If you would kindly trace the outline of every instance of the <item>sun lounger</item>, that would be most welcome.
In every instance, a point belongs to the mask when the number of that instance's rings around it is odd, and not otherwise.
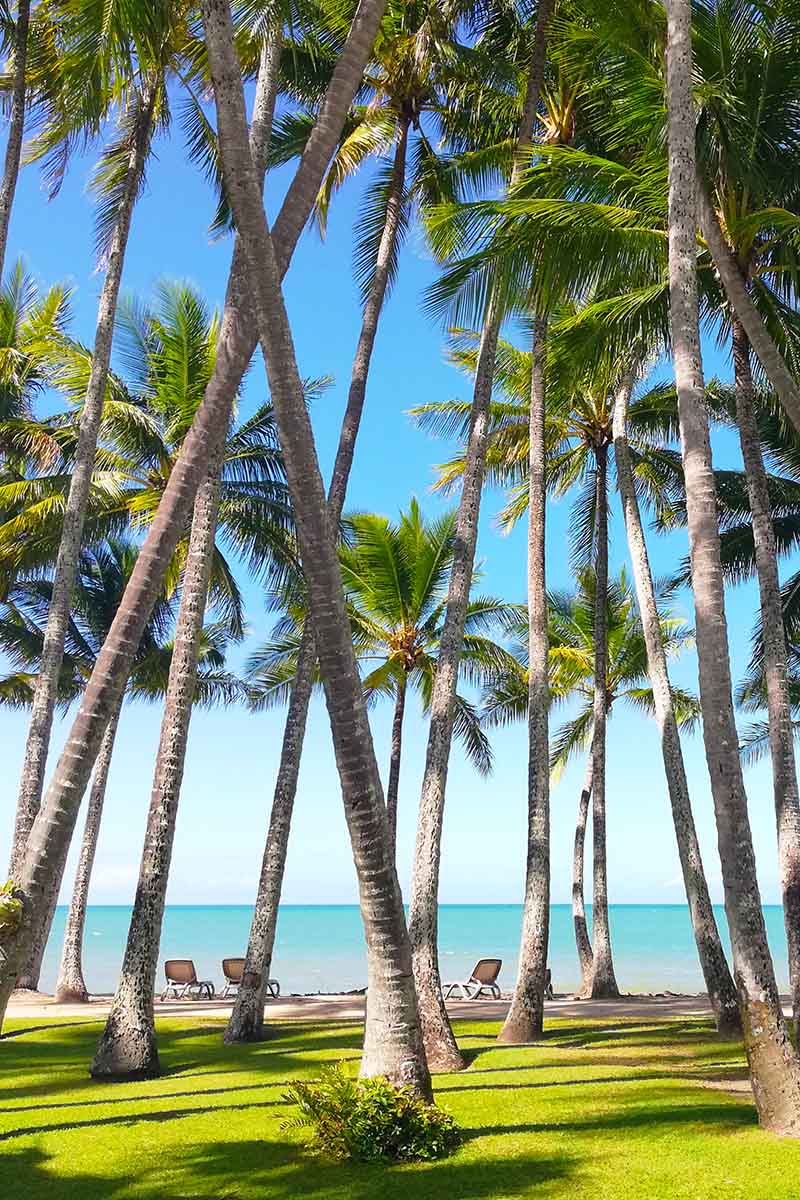
[[[445,1001],[450,998],[458,991],[461,999],[477,999],[487,991],[495,999],[500,999],[501,995],[500,989],[496,982],[502,966],[502,959],[489,958],[479,960],[468,979],[449,983],[443,985]]]
[[[222,961],[222,968],[225,979],[225,986],[221,994],[221,998],[226,998],[230,995],[236,993],[241,983],[245,964],[245,958],[227,958]],[[280,994],[280,983],[275,979],[267,979],[265,987],[271,998],[278,998]]]
[[[166,960],[165,965],[166,986],[161,995],[162,1001],[169,997],[180,999],[190,996],[196,999],[202,998],[213,999],[215,990],[213,982],[198,980],[193,960]]]

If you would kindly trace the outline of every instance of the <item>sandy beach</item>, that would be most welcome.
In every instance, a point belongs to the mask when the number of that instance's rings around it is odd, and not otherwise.
[[[663,994],[634,994],[611,1001],[582,1001],[568,995],[558,996],[545,1004],[546,1012],[552,1016],[582,1019],[636,1018],[671,1019],[704,1016],[711,1012],[706,994],[687,995]],[[316,995],[289,995],[267,1004],[268,1018],[275,1021],[342,1021],[363,1019],[365,1000],[362,994]],[[111,996],[93,996],[88,1004],[56,1004],[51,996],[41,993],[17,992],[12,995],[8,1012],[11,1017],[48,1020],[83,1017],[89,1020],[99,1020],[109,1012]],[[156,1017],[226,1017],[232,1008],[232,1000],[161,1000],[155,1002]],[[507,1013],[509,997],[498,1000],[484,999],[470,1001],[452,1000],[446,1005],[453,1018],[498,1021]],[[785,995],[783,1002],[787,1016],[791,1012],[789,997]]]

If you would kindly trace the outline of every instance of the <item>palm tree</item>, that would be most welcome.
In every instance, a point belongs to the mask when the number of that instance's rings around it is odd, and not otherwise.
[[[180,606],[168,674],[163,718],[136,895],[119,982],[103,1033],[90,1068],[92,1076],[101,1079],[150,1077],[160,1072],[152,1002],[171,857],[188,737],[190,717],[198,689],[198,670],[202,649],[202,615],[197,618],[197,609],[205,612],[211,575],[212,555],[204,552],[214,537],[208,526],[216,514],[218,481],[216,477],[210,503],[204,503],[205,490],[201,490],[196,501]]]
[[[368,513],[343,521],[348,544],[340,550],[353,639],[368,701],[384,696],[395,700],[386,796],[393,850],[406,702],[409,683],[417,687],[427,712],[436,664],[443,590],[452,555],[454,513],[427,524],[415,500],[398,525]],[[289,828],[285,806],[274,807],[248,947],[244,976],[225,1041],[261,1040],[264,1033],[263,980],[269,977]],[[254,651],[246,667],[252,707],[259,710],[279,705],[296,692],[297,665],[307,621],[307,597],[295,588],[290,596],[280,595],[279,604],[284,613],[274,628],[272,640]],[[470,601],[461,674],[474,682],[505,658],[503,649],[487,637],[487,628],[507,621],[513,608],[489,597]],[[472,763],[484,774],[491,770],[491,751],[472,702],[458,694],[455,731]],[[317,670],[312,683],[319,688],[322,682]]]
[[[587,777],[582,788],[581,803],[591,793],[598,764],[593,749],[595,727],[596,609],[601,593],[594,571],[586,569],[578,573],[578,587],[575,593],[549,593],[548,598],[548,633],[549,689],[553,703],[578,702],[578,711],[554,734],[550,756],[550,769],[559,775],[573,755],[588,748]],[[653,691],[647,685],[648,670],[642,625],[629,584],[624,573],[605,588],[608,653],[605,710],[609,718],[615,703],[620,702],[650,713],[654,707]],[[501,672],[484,692],[483,704],[486,722],[492,726],[526,719],[528,685],[527,622],[520,622],[515,632],[518,645],[512,669]],[[666,654],[677,655],[689,642],[692,634],[683,620],[663,612],[663,601],[670,595],[665,584],[660,594],[659,626]],[[576,942],[583,972],[583,995],[592,996],[591,948],[582,940],[586,925],[576,920]],[[672,698],[682,724],[690,724],[697,719],[697,704],[689,694],[671,688]]]
[[[191,530],[183,561],[181,602],[170,664],[156,782],[147,829],[140,882],[121,982],[108,1022],[108,1031],[118,1027],[124,1009],[127,1040],[109,1034],[102,1042],[92,1070],[99,1076],[150,1073],[157,1065],[151,1006],[134,999],[152,993],[171,851],[193,700],[199,685],[197,669],[203,647],[203,621],[210,584],[212,599],[223,598],[238,633],[243,632],[236,583],[216,543],[218,517],[220,538],[226,538],[261,571],[277,570],[286,565],[281,555],[292,555],[291,522],[271,406],[266,405],[226,439],[222,460],[198,493]],[[187,286],[161,285],[157,305],[150,311],[131,306],[124,310],[128,337],[121,344],[139,393],[109,410],[107,420],[138,457],[127,504],[140,518],[154,509],[174,459],[174,448],[186,433],[214,368],[218,325],[198,296]],[[146,422],[147,414],[160,420]]]
[[[362,225],[365,231],[356,248],[356,264],[363,297],[363,315],[328,498],[331,521],[337,522],[342,512],[359,428],[379,320],[397,269],[398,256],[414,204],[429,202],[442,186],[430,137],[422,126],[445,112],[440,77],[444,63],[453,58],[452,29],[455,10],[425,3],[390,5],[376,45],[374,68],[369,72],[370,103],[351,113],[342,140],[317,197],[314,213],[323,232],[331,197],[336,188],[372,154],[386,155],[386,167],[371,190]],[[282,748],[248,944],[247,964],[225,1036],[230,1043],[260,1038],[263,1025],[263,994],[274,933],[274,918],[279,900],[316,659],[313,633],[309,625],[300,643],[289,701]],[[306,146],[314,116],[305,112],[283,118],[276,129],[270,153],[271,163],[285,160]],[[409,138],[416,132],[416,145],[411,154],[413,177],[408,185]]]
[[[3,275],[11,213],[19,170],[24,128],[26,101],[26,69],[30,15],[30,0],[18,0],[16,21],[13,32],[13,78],[9,126],[2,180],[0,184],[0,279]]]
[[[5,518],[20,504],[14,488],[30,469],[44,470],[59,453],[49,423],[38,419],[35,414],[36,403],[50,385],[49,362],[54,347],[65,337],[70,315],[70,290],[63,285],[56,285],[42,292],[19,261],[8,274],[0,290],[0,487],[5,489],[0,500],[0,520]],[[4,554],[2,570],[6,586],[11,581],[20,565],[19,559],[11,561]]]
[[[368,701],[385,696],[394,702],[386,803],[393,851],[396,840],[397,805],[406,703],[409,686],[417,688],[427,711],[435,674],[441,630],[442,607],[454,550],[455,511],[430,522],[426,521],[415,498],[396,524],[376,514],[355,514],[343,521],[344,542],[339,554],[357,658],[364,674],[363,683]],[[285,616],[275,628],[273,642],[253,652],[248,673],[255,708],[267,707],[281,700],[296,661],[305,617],[305,605],[289,604]],[[464,680],[475,684],[506,658],[502,647],[487,636],[493,627],[502,628],[514,616],[515,608],[495,598],[483,596],[470,600],[461,668]],[[473,706],[465,696],[457,695],[456,733],[473,765],[484,775],[491,771],[492,754]]]
[[[743,131],[721,98],[704,106],[700,147],[705,184],[701,200],[701,224],[731,301],[730,330],[734,376],[735,407],[750,508],[760,598],[780,870],[795,1022],[800,1022],[800,796],[792,735],[779,578],[768,482],[761,449],[750,357],[750,340],[739,310],[746,311],[729,286],[733,271],[764,336],[770,337],[748,291],[753,291],[761,308],[775,296],[779,307],[793,307],[797,297],[795,254],[793,240],[781,226],[780,213],[794,208],[799,180],[796,170],[774,151],[776,130],[781,129],[781,140],[800,137],[794,106],[800,87],[794,50],[798,39],[792,23],[774,11],[747,25],[745,38],[725,40],[728,48],[722,49],[722,31],[739,22],[753,8],[739,0],[723,0],[715,5],[713,28],[701,9],[693,37],[703,75],[721,78],[730,97],[756,113]],[[792,380],[793,409],[790,402],[786,411],[800,429],[800,394]],[[763,55],[764,68],[754,75],[751,66],[755,54]],[[767,357],[762,361],[768,378],[775,379]],[[716,242],[721,240],[725,248],[726,270]],[[757,103],[764,96],[775,96],[775,103]],[[797,333],[792,321],[789,345]],[[789,374],[775,346],[785,376]]]
[[[78,695],[107,632],[139,550],[128,537],[109,539],[96,548],[82,552],[76,598],[67,635],[61,698],[66,704]],[[91,874],[98,839],[107,779],[119,716],[117,712],[108,726],[94,775],[70,907],[65,928],[64,944],[55,997],[77,1003],[89,999],[82,972],[82,940]],[[0,631],[4,652],[30,671],[38,666],[53,583],[44,577],[17,580]],[[174,618],[174,597],[158,601],[140,645],[126,693],[127,698],[154,701],[163,697],[172,648],[166,637]],[[223,670],[226,645],[236,633],[220,624],[206,627],[203,649],[203,668],[194,702],[206,704],[236,698],[238,682]]]
[[[138,526],[149,524],[168,483],[175,459],[214,367],[218,322],[201,299],[188,285],[165,282],[158,286],[152,307],[124,300],[119,309],[118,352],[125,374],[111,374],[99,435],[98,466],[107,468],[113,463],[116,486],[101,496],[86,528],[87,535],[108,534],[131,520]],[[225,544],[246,557],[257,571],[293,549],[285,537],[291,521],[272,411],[268,403],[229,435],[223,450],[219,542],[211,538],[209,554],[213,604],[239,634],[243,632],[242,602],[235,576],[224,552]],[[62,340],[52,358],[50,378],[67,396],[82,398],[91,369],[88,351]],[[29,503],[0,529],[0,546],[7,530],[13,546],[36,535],[43,514],[45,542],[52,515],[50,506],[39,503],[40,480],[34,476],[27,484]],[[37,934],[27,964],[34,977],[38,976],[57,901],[62,873],[53,870],[48,887],[48,908]],[[188,530],[175,555],[171,573],[173,580],[184,569],[184,590],[191,585],[190,566],[198,557],[189,555]],[[56,431],[62,455],[73,461],[75,429],[67,424]],[[25,497],[25,486],[17,485],[21,504]]]
[[[451,573],[439,661],[431,702],[431,719],[420,803],[409,912],[410,929],[414,953],[414,973],[427,1055],[434,1070],[462,1069],[464,1063],[452,1033],[442,997],[438,960],[438,886],[447,770],[453,730],[458,669],[476,545],[489,430],[489,414],[497,347],[504,311],[500,289],[491,287],[485,307],[473,394],[463,482],[456,525],[456,552]],[[544,76],[546,35],[552,4],[547,0],[539,0],[535,25],[522,31],[524,66],[521,73],[521,109],[513,141],[512,188],[533,140]]]
[[[547,419],[541,442],[547,448],[546,485],[557,494],[580,487],[571,527],[574,560],[577,565],[593,564],[599,595],[605,590],[608,567],[608,453],[610,445],[614,387],[618,379],[618,369],[602,360],[582,374],[553,368],[549,374]],[[594,873],[593,926],[594,951],[586,991],[595,998],[618,995],[612,959],[607,910],[607,877],[605,835],[605,710],[607,689],[603,685],[607,652],[605,644],[605,605],[597,604],[594,648],[596,653],[592,788]],[[490,408],[490,443],[487,456],[493,478],[515,488],[505,514],[508,521],[516,520],[528,502],[529,486],[516,483],[530,455],[531,355],[501,343],[497,377],[511,399]],[[674,470],[659,446],[665,418],[649,396],[637,412],[642,450],[651,450],[639,470],[655,503],[663,503],[658,491],[667,480],[667,496],[674,490]],[[453,404],[435,404],[415,410],[425,426],[443,431],[453,428],[461,414]],[[464,460],[461,455],[443,469],[442,480],[447,483],[460,477]],[[469,367],[475,358],[470,349],[456,349],[455,357]],[[557,333],[554,324],[550,331],[550,347],[556,345]]]
[[[668,645],[664,637],[659,615],[657,590],[653,579],[639,508],[627,439],[627,413],[634,375],[632,370],[623,380],[616,397],[613,420],[613,436],[618,485],[621,498],[652,689],[655,712],[660,731],[665,772],[670,798],[678,851],[697,949],[718,1032],[724,1036],[737,1035],[742,1031],[735,986],[723,951],[707,885],[690,799],[680,739],[678,714],[668,675],[667,662]]]
[[[419,688],[426,711],[430,704],[441,646],[443,601],[455,550],[455,512],[449,512],[432,522],[425,522],[417,501],[413,499],[409,509],[394,526],[385,518],[369,514],[353,516],[347,523],[346,544],[341,553],[344,588],[355,617],[359,660],[366,666],[377,660],[364,677],[366,695],[385,694],[394,699],[391,752],[386,794],[392,851],[395,847],[403,722],[408,686]],[[491,664],[504,657],[501,647],[483,635],[509,619],[513,607],[491,597],[479,597],[469,601],[465,627],[465,644],[460,666],[462,678],[476,683]],[[472,705],[464,696],[456,695],[455,730],[475,766],[484,774],[491,770],[491,753]]]
[[[57,160],[56,172],[63,171],[64,154],[81,131],[85,138],[99,131],[110,105],[118,103],[120,133],[106,147],[94,174],[94,186],[100,198],[98,217],[98,248],[107,269],[99,303],[91,370],[83,406],[80,432],[54,575],[53,595],[23,761],[10,869],[12,879],[18,878],[27,840],[41,804],[44,775],[71,596],[77,568],[111,354],[115,315],[133,210],[142,185],[154,130],[168,119],[166,74],[186,36],[183,21],[185,6],[181,1],[142,8],[138,29],[121,28],[100,9],[66,11],[59,25],[65,49],[54,84],[50,83],[49,116],[39,142],[39,152]],[[38,986],[38,971],[34,963],[32,972],[23,971],[19,982],[24,986]]]
[[[327,514],[327,505],[280,285],[280,272],[248,150],[241,78],[233,47],[228,5],[214,1],[203,4],[203,19],[215,96],[224,177],[231,207],[245,251],[256,317],[278,420],[281,443],[297,524],[303,566],[357,874],[367,943],[369,982],[367,1024],[361,1070],[366,1075],[379,1073],[430,1098],[431,1094],[411,969],[410,949],[399,886],[389,846],[388,825],[377,766],[352,644],[336,545]]]
[[[668,225],[672,340],[685,477],[693,588],[695,599],[701,701],[704,736],[716,818],[727,915],[731,934],[745,1044],[759,1119],[764,1126],[777,1133],[800,1133],[800,1065],[785,1028],[763,917],[734,718],[716,506],[707,417],[704,406],[695,261],[696,227],[695,116],[691,87],[691,11],[688,0],[668,0],[666,62],[670,199]]]
[[[548,388],[549,400],[546,433],[548,486],[558,495],[580,486],[571,523],[574,562],[580,567],[588,563],[596,530],[596,483],[592,446],[611,441],[617,368],[604,365],[608,331],[604,325],[606,306],[601,300],[575,312],[568,308],[551,324],[549,340],[552,360]],[[669,445],[675,426],[675,401],[672,389],[656,383],[636,395],[630,406],[631,444],[627,455],[638,492],[647,499],[661,522],[674,524],[683,517],[684,506],[681,465]],[[506,525],[519,518],[528,499],[528,488],[520,479],[529,455],[529,413],[532,371],[531,355],[501,341],[497,375],[505,396],[492,404],[493,433],[488,458],[492,481],[509,488],[509,499],[501,516]],[[691,812],[674,763],[668,773],[675,826],[696,943],[720,1030],[730,1030],[733,989],[705,881]],[[578,809],[573,870],[573,913],[582,967],[589,971],[592,956],[584,914],[582,862],[588,806],[591,797],[593,768],[589,763]],[[414,411],[423,427],[441,434],[463,431],[465,406],[450,402],[426,405]],[[720,500],[732,508],[731,520],[740,519],[743,487],[738,473],[726,473],[719,481]],[[475,357],[471,338],[459,337],[454,346],[453,361],[472,369]],[[440,469],[441,486],[450,487],[461,475],[464,456],[458,455]],[[584,358],[581,341],[574,338],[576,328],[591,348],[585,379],[580,379]],[[629,525],[622,469],[617,462],[617,481]],[[788,480],[779,484],[785,502]],[[640,551],[630,545],[634,562]]]
[[[244,252],[237,241],[221,325],[220,349],[206,394],[173,469],[156,520],[144,544],[110,634],[94,670],[69,737],[69,752],[60,757],[44,805],[48,818],[30,841],[14,888],[25,898],[22,921],[3,930],[0,960],[0,1018],[1,1022],[26,949],[46,902],[37,865],[44,860],[62,870],[77,816],[77,807],[87,785],[111,710],[124,686],[132,656],[170,561],[212,450],[224,440],[235,395],[257,342],[246,284]],[[360,81],[383,10],[382,0],[367,0],[358,8],[329,85],[318,119],[317,129],[290,185],[275,224],[274,237],[281,275],[285,273]]]

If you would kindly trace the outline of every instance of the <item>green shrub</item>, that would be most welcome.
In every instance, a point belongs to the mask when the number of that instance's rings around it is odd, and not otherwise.
[[[18,928],[21,922],[23,913],[22,903],[18,897],[14,882],[10,880],[0,888],[0,931],[12,933]]]
[[[353,1079],[338,1065],[323,1070],[320,1078],[311,1082],[294,1082],[284,1098],[298,1105],[302,1115],[285,1123],[283,1127],[311,1129],[311,1146],[317,1152],[338,1161],[375,1162],[404,1162],[436,1159],[447,1155],[461,1143],[462,1135],[452,1117],[416,1096],[407,1088],[396,1089],[386,1078]]]

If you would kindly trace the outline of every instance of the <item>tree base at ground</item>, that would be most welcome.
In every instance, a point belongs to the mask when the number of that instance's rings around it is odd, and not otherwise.
[[[240,989],[223,1036],[224,1044],[243,1044],[260,1042],[266,1039],[264,1016],[264,997],[258,990],[251,988],[245,989],[244,982]]]
[[[136,1018],[125,1012],[115,1012],[112,1008],[90,1068],[90,1075],[98,1081],[119,1082],[154,1078],[162,1074],[153,1022]]]
[[[85,1004],[89,1002],[89,995],[87,990],[77,985],[57,985],[53,1000],[57,1004]]]

